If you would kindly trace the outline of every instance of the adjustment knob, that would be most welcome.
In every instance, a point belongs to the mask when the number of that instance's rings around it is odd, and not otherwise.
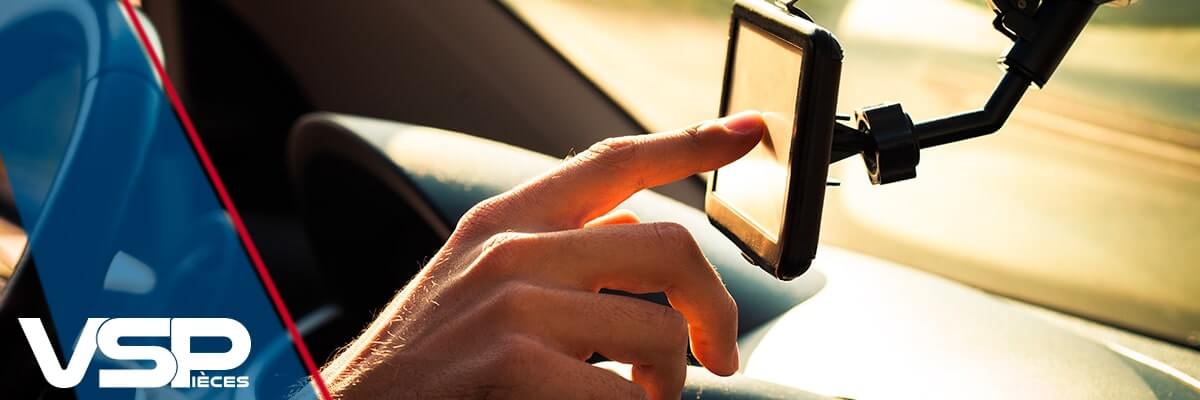
[[[884,184],[914,178],[916,174],[916,166],[919,162],[919,145],[913,133],[913,124],[911,118],[903,110],[900,104],[893,103],[866,107],[855,112],[855,118],[859,130],[867,134],[873,139],[874,148],[864,151],[863,156],[872,184]]]

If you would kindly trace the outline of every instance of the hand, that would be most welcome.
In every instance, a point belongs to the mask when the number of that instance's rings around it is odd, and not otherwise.
[[[322,374],[335,398],[390,398],[678,398],[684,384],[688,339],[697,359],[713,373],[729,376],[738,369],[737,306],[685,227],[672,223],[640,223],[632,213],[611,210],[637,191],[717,168],[739,158],[758,142],[765,128],[760,113],[748,112],[678,131],[604,140],[543,175],[475,206],[461,219],[452,236],[427,266],[398,294],[359,338],[322,370]],[[594,353],[633,366],[632,381],[584,362]],[[637,293],[666,292],[671,308],[634,298],[598,293],[601,288]]]

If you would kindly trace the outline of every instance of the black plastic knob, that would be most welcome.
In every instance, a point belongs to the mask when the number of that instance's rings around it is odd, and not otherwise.
[[[855,116],[859,130],[869,135],[873,139],[874,147],[863,152],[863,157],[873,184],[884,184],[914,178],[916,174],[916,167],[919,162],[920,147],[914,134],[912,120],[899,104],[892,103],[868,107],[856,111]]]

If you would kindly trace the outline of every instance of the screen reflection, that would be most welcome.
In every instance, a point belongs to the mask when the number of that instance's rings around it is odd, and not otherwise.
[[[744,217],[752,222],[772,240],[777,242],[781,231],[788,180],[788,164],[801,76],[803,55],[801,49],[751,25],[740,24],[738,28],[738,40],[733,62],[730,92],[725,114],[731,114],[743,110],[758,110],[763,112],[768,131],[761,142],[744,157],[718,170],[713,192]]]

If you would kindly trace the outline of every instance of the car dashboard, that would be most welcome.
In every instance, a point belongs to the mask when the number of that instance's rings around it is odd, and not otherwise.
[[[857,398],[954,398],[1157,399],[1200,398],[1200,387],[1194,377],[1200,371],[1200,355],[1193,351],[994,295],[928,273],[834,247],[821,246],[812,270],[790,283],[775,280],[744,260],[739,251],[709,224],[703,212],[647,190],[621,205],[648,221],[671,220],[686,226],[693,234],[739,304],[742,390],[726,388],[729,398],[769,398],[773,390],[800,390],[805,395]],[[305,207],[309,219],[329,221],[337,218],[314,216],[322,210],[352,210],[361,216],[396,214],[399,207],[424,226],[426,256],[438,248],[456,222],[471,206],[555,165],[560,160],[523,149],[459,133],[374,119],[320,112],[306,117],[294,128],[289,158],[302,201],[322,208]],[[360,180],[371,176],[378,195],[392,199],[384,202],[336,194],[335,185],[348,179]],[[322,243],[319,232],[332,229],[319,223],[309,225],[318,254],[345,253],[347,242],[388,240],[345,237],[355,233],[337,229],[339,243]],[[714,382],[697,369],[689,385]],[[421,236],[397,232],[394,243]]]

